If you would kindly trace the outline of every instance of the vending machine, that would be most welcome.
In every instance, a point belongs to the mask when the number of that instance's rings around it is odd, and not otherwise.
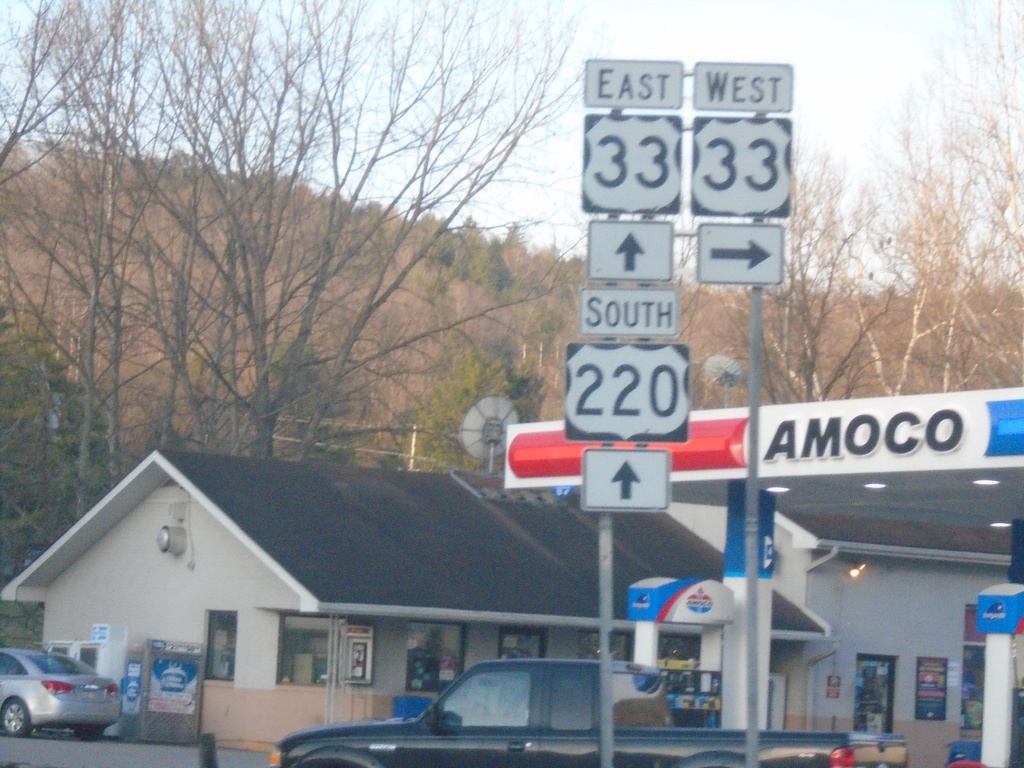
[[[125,671],[122,701],[122,739],[135,741],[181,744],[195,744],[199,740],[200,702],[204,672],[204,648],[203,644],[151,639],[140,649],[133,649],[128,653]]]

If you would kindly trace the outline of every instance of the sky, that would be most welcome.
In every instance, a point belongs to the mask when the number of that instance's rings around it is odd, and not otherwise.
[[[936,54],[955,32],[956,0],[577,0],[584,22],[583,40],[586,58],[682,61],[688,73],[697,62],[740,62],[788,64],[793,68],[794,89],[792,118],[794,134],[819,144],[846,162],[850,170],[870,169],[878,136],[911,89],[919,88],[926,74],[937,72]],[[552,142],[540,185],[529,198],[535,209],[549,212],[554,225],[542,230],[539,239],[553,239],[561,246],[577,238],[583,217],[579,198],[584,108],[582,104],[566,119],[563,140]],[[584,62],[580,61],[580,81],[584,76]]]

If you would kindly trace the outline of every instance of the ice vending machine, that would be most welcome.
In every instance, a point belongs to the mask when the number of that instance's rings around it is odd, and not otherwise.
[[[122,738],[135,741],[181,744],[194,744],[198,742],[200,722],[200,701],[204,671],[204,648],[203,644],[150,639],[141,650],[133,650],[128,652],[123,685],[121,731]]]

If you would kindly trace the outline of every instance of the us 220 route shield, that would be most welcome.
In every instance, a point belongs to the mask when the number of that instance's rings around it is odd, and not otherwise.
[[[689,349],[684,344],[589,344],[571,343],[567,345],[566,360],[565,431],[567,440],[604,442],[687,442],[690,404],[689,391]]]

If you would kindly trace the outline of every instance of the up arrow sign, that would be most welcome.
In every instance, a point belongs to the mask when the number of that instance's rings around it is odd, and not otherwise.
[[[588,235],[587,279],[596,281],[670,282],[673,276],[673,224],[666,221],[596,221],[590,221]]]
[[[624,256],[624,268],[625,272],[632,273],[636,271],[636,257],[644,252],[642,247],[631,230],[619,247],[615,252]]]
[[[632,496],[632,488],[633,484],[640,481],[640,477],[635,472],[627,460],[625,461],[620,468],[612,478],[612,483],[617,483],[621,486],[620,499],[624,500],[631,500]]]
[[[600,448],[584,448],[582,457],[581,509],[591,511],[644,512],[658,512],[668,510],[671,498],[670,485],[671,454],[668,450]]]

